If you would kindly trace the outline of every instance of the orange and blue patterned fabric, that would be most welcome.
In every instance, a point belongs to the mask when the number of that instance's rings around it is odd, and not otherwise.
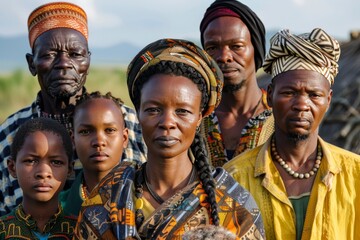
[[[223,75],[220,69],[214,60],[202,49],[192,42],[181,39],[160,39],[144,47],[134,58],[128,66],[127,75],[127,80],[129,95],[133,103],[135,99],[134,93],[136,88],[135,87],[141,74],[151,66],[163,61],[179,62],[192,67],[202,76],[207,86],[206,90],[209,95],[209,100],[202,111],[203,117],[208,115],[217,107],[220,102],[221,98],[223,83]]]
[[[206,194],[200,183],[196,181],[178,192],[172,197],[166,201],[145,219],[141,226],[137,229],[135,223],[136,199],[134,192],[134,178],[137,171],[141,171],[140,168],[127,162],[122,162],[109,173],[100,183],[87,200],[83,203],[75,233],[75,239],[86,239],[90,238],[103,239],[180,239],[185,231],[204,225],[211,224],[209,209],[209,205],[206,201]],[[221,168],[217,168],[213,173],[216,184],[216,199],[219,210],[220,224],[233,233],[239,238],[252,239],[264,239],[264,234],[262,219],[258,208],[254,200],[247,190],[243,188],[225,171]]]
[[[34,43],[38,36],[47,31],[52,29],[61,28],[70,28],[78,31],[88,40],[88,35],[87,16],[84,10],[80,7],[74,4],[66,2],[53,2],[42,5],[37,8],[29,15],[28,20],[29,42],[32,49]]]

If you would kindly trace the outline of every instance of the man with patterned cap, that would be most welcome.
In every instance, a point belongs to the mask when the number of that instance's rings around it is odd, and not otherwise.
[[[7,170],[7,161],[10,154],[10,147],[13,137],[21,124],[30,119],[40,117],[47,117],[57,120],[70,131],[72,127],[71,119],[76,99],[87,90],[84,87],[90,64],[90,52],[88,48],[88,35],[87,16],[84,10],[78,6],[71,3],[61,2],[54,2],[40,6],[30,13],[28,20],[29,42],[33,53],[26,54],[29,69],[32,75],[37,77],[40,89],[35,101],[31,105],[20,110],[7,118],[0,127],[0,216],[4,215],[21,202],[22,193],[16,180],[11,177]],[[145,157],[146,147],[142,139],[140,126],[137,119],[135,110],[124,106],[126,126],[129,130],[129,146],[124,152],[123,159],[144,161]],[[75,158],[75,170],[81,170],[80,161]]]
[[[272,81],[268,88],[268,101],[273,110],[275,122],[275,132],[266,143],[235,158],[224,166],[237,181],[251,192],[258,204],[264,221],[267,239],[357,239],[360,235],[360,187],[360,156],[325,142],[318,134],[320,124],[329,107],[332,96],[332,91],[331,87],[338,72],[338,61],[340,54],[340,47],[338,42],[321,29],[317,28],[306,34],[295,35],[286,30],[280,31],[272,37],[270,49],[264,64],[264,70],[272,75]]]
[[[202,46],[213,58],[219,66],[224,76],[224,88],[221,103],[210,116],[204,119],[201,130],[206,140],[207,147],[210,151],[211,162],[213,166],[221,166],[235,156],[249,149],[251,149],[265,142],[269,136],[273,133],[273,121],[271,109],[267,104],[266,95],[266,90],[259,88],[257,81],[256,74],[257,70],[262,66],[265,54],[265,28],[262,22],[256,14],[247,6],[235,0],[215,0],[206,11],[200,25],[201,39]]]

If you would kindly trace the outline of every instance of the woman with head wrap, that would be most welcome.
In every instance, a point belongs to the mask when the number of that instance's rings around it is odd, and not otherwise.
[[[180,239],[185,231],[201,226],[210,225],[222,225],[237,236],[262,239],[264,235],[261,218],[257,207],[250,194],[238,184],[221,168],[214,170],[209,167],[206,149],[200,136],[197,131],[203,117],[210,113],[219,102],[222,88],[222,75],[215,63],[207,54],[194,44],[185,40],[163,39],[150,44],[140,51],[130,64],[128,70],[128,86],[130,95],[138,114],[143,131],[143,136],[148,148],[147,162],[138,168],[128,163],[122,163],[107,176],[84,204],[80,216],[79,224],[76,231],[80,239],[92,236],[109,239],[113,238],[124,239],[132,237],[138,239]],[[96,198],[95,192],[102,193],[102,198]]]
[[[268,100],[273,109],[275,124],[275,132],[265,144],[247,152],[227,163],[223,166],[242,185],[252,193],[260,208],[264,221],[267,239],[345,239],[350,240],[359,239],[360,233],[360,190],[359,186],[360,182],[360,156],[323,141],[318,132],[322,120],[331,103],[332,93],[331,87],[338,72],[338,62],[340,54],[340,44],[323,30],[316,28],[309,33],[296,35],[287,30],[281,30],[271,38],[270,49],[265,61],[264,70],[272,75],[272,81],[268,88]]]

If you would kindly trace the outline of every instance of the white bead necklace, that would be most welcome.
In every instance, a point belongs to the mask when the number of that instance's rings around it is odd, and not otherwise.
[[[320,166],[322,158],[322,149],[319,143],[317,146],[317,155],[314,166],[313,167],[308,173],[299,173],[293,170],[292,169],[279,155],[276,149],[275,139],[273,137],[272,139],[271,146],[271,150],[274,156],[274,157],[279,163],[286,171],[288,174],[295,178],[304,179],[304,178],[307,179],[314,175],[318,170]]]

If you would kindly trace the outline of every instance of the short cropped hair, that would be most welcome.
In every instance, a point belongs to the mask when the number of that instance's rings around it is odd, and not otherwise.
[[[52,119],[48,118],[41,117],[37,118],[31,119],[22,124],[19,129],[16,133],[11,146],[11,157],[15,162],[18,152],[20,151],[24,144],[26,137],[33,133],[40,131],[41,132],[47,132],[52,133],[58,136],[63,140],[61,144],[64,148],[68,158],[69,164],[73,159],[73,147],[71,138],[68,132],[65,127],[58,122]]]

